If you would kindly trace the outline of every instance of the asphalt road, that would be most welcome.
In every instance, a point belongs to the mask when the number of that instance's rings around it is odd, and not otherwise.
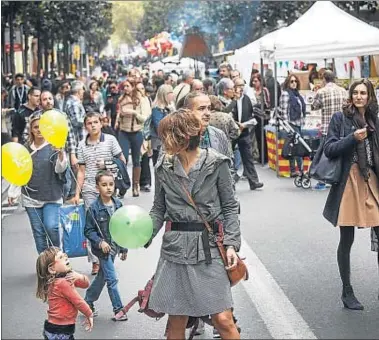
[[[335,256],[340,233],[325,221],[321,214],[328,191],[319,192],[296,188],[290,179],[276,178],[274,171],[258,167],[258,171],[265,184],[264,190],[250,191],[247,182],[241,181],[236,187],[242,206],[241,223],[243,239],[242,255],[247,256],[251,277],[250,281],[233,288],[236,315],[242,328],[242,339],[295,338],[344,339],[379,339],[378,271],[375,254],[370,251],[370,236],[368,230],[357,230],[352,252],[352,281],[357,296],[365,307],[364,311],[352,311],[344,309],[340,300],[341,288]],[[37,256],[27,216],[23,209],[8,209],[3,209],[2,228],[2,339],[40,339],[42,326],[46,315],[46,305],[35,298],[35,261]],[[77,326],[76,337],[92,339],[108,338],[131,339],[158,339],[164,336],[165,318],[158,322],[138,313],[136,307],[129,312],[129,321],[116,323],[111,321],[112,309],[106,290],[104,290],[97,305],[99,312],[92,333],[86,333],[81,326]],[[150,248],[131,251],[126,262],[116,261],[121,296],[125,304],[131,300],[153,274],[158,260],[160,243],[159,236]],[[151,206],[153,193],[142,193],[139,198],[126,197],[125,204],[138,204],[148,210]],[[90,276],[90,265],[85,258],[72,259],[74,269]],[[205,335],[199,338],[211,338],[211,329],[207,327]]]

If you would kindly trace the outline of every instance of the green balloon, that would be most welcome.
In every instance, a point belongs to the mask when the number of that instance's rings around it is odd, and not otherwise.
[[[142,247],[150,240],[153,233],[153,223],[149,213],[140,207],[132,205],[124,206],[115,211],[110,220],[110,233],[112,238],[119,246],[130,249],[134,249]]]

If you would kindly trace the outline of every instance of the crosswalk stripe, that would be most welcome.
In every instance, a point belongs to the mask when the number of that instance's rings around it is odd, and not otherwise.
[[[308,325],[285,294],[281,288],[260,260],[256,254],[249,246],[246,241],[242,239],[241,255],[246,257],[246,264],[251,276],[249,280],[242,283],[246,291],[256,308],[271,335],[275,339],[318,339]]]
[[[2,207],[1,210],[4,211],[14,211],[18,209],[18,206],[11,206],[9,207]]]

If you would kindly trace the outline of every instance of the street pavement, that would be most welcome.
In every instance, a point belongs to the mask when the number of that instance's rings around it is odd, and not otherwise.
[[[256,166],[264,185],[263,190],[249,191],[247,181],[240,181],[237,186],[237,192],[241,202],[241,225],[243,240],[241,255],[245,257],[250,270],[250,280],[233,288],[236,316],[242,329],[242,339],[298,338],[339,339],[379,339],[378,271],[375,254],[370,251],[370,234],[368,230],[357,230],[352,252],[352,280],[356,295],[365,306],[365,311],[352,311],[344,309],[340,299],[341,287],[336,260],[336,251],[340,232],[323,219],[322,212],[328,191],[320,192],[296,188],[291,179],[278,178],[272,170]],[[42,324],[46,316],[46,305],[35,298],[36,279],[35,264],[37,256],[27,216],[23,208],[10,209],[3,206],[2,213],[10,214],[2,218],[2,339],[41,339]],[[111,320],[112,308],[105,288],[96,306],[99,311],[92,333],[86,333],[78,321],[76,337],[80,339],[162,339],[167,318],[157,321],[139,313],[136,305],[128,314],[129,321],[116,323]],[[154,272],[159,256],[161,233],[149,248],[130,251],[127,262],[116,261],[121,296],[125,304],[130,301],[145,284]],[[124,204],[135,204],[150,210],[154,193],[141,193],[140,198],[133,198],[129,192]],[[70,260],[74,269],[90,276],[91,266],[84,257]],[[200,339],[212,339],[212,329],[206,326],[206,333]]]

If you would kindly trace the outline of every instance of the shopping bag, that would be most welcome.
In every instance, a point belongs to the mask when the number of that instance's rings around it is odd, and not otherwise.
[[[70,258],[77,257],[87,256],[88,253],[87,248],[87,241],[84,235],[85,220],[85,216],[86,218],[84,203],[79,205],[64,205],[60,207],[59,216],[60,226],[62,237],[62,249]]]

